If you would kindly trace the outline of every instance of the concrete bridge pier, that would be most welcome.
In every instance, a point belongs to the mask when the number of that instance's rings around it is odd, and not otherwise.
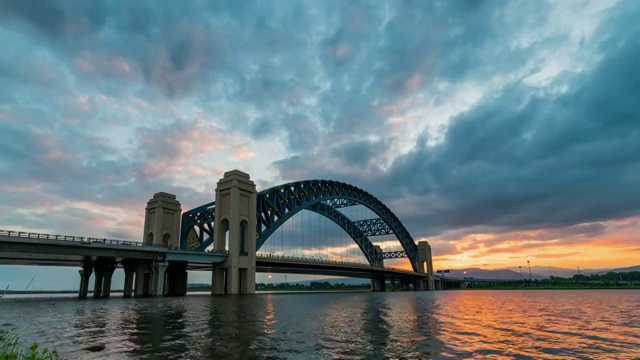
[[[153,277],[153,283],[152,296],[163,296],[165,293],[166,271],[167,267],[169,266],[169,262],[155,262],[152,269]]]
[[[217,184],[216,193],[216,213],[214,227],[214,250],[228,250],[228,256],[224,263],[212,270],[212,294],[255,294],[256,234],[256,221],[257,193],[255,184],[246,173],[236,170],[232,170],[224,174]]]
[[[371,290],[375,292],[381,292],[386,290],[385,281],[384,276],[376,276],[371,279]],[[379,245],[374,246],[377,254],[377,260],[375,266],[383,268],[384,266],[384,260],[382,257],[382,249]]]
[[[94,285],[93,298],[99,298],[102,296],[102,292],[104,277],[104,269],[99,266],[95,266],[94,269],[95,276]]]
[[[92,267],[88,265],[84,265],[80,271],[79,269],[80,278],[79,297],[80,299],[84,299],[87,297],[89,285],[89,280],[91,275],[93,271]]]
[[[179,296],[186,295],[187,289],[188,278],[188,274],[186,268],[186,264],[178,263],[171,263],[166,271],[166,281],[167,285],[165,290],[165,294],[171,296]]]
[[[123,291],[123,298],[130,298],[133,294],[133,290],[135,271],[136,269],[134,264],[127,263],[123,263],[123,267],[125,275]]]
[[[114,273],[116,266],[115,264],[109,264],[102,267],[103,282],[102,287],[101,297],[106,298],[110,297],[111,286],[113,273]]]
[[[425,291],[426,289],[424,281],[421,279],[417,279],[419,280],[414,280],[413,284],[414,288],[414,290],[419,291]]]
[[[371,285],[372,291],[377,292],[382,292],[386,290],[385,285],[385,280],[384,276],[377,276],[371,279]]]
[[[401,280],[400,283],[402,291],[410,291],[411,289],[410,285],[410,281],[408,280]]]
[[[134,296],[137,297],[146,296],[150,296],[152,293],[152,273],[150,265],[146,263],[140,263],[136,266],[135,275]]]
[[[221,295],[225,294],[225,290],[226,286],[225,282],[226,276],[226,272],[224,268],[216,267],[214,266],[212,270],[212,282],[211,295]]]

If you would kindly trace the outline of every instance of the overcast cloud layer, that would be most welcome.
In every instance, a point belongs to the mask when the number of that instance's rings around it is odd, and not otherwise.
[[[30,2],[0,0],[0,210],[0,228],[131,239],[141,238],[145,202],[157,191],[176,193],[185,210],[213,200],[215,184],[225,170],[236,168],[249,172],[261,189],[288,181],[317,178],[345,181],[375,194],[395,211],[416,239],[429,238],[442,260],[462,264],[460,254],[472,254],[480,263],[501,252],[533,254],[548,258],[591,256],[586,247],[602,247],[640,258],[640,39],[640,3],[636,1],[487,1],[299,2],[277,1],[182,2],[58,1]],[[559,251],[567,245],[584,247],[583,251]]]

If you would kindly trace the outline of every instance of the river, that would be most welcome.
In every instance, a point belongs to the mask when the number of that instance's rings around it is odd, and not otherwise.
[[[411,359],[509,358],[530,359],[640,359],[640,291],[634,290],[467,290],[433,292],[261,294],[253,296],[212,297],[203,295],[169,298],[88,300],[62,299],[7,299],[0,301],[0,330],[14,329],[25,345],[36,341],[70,359],[115,358],[150,359],[165,358],[188,359],[325,359],[329,358],[356,359],[404,358]]]

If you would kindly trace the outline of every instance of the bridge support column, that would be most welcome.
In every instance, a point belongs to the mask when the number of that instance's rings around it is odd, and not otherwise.
[[[419,279],[415,281],[414,286],[415,290],[420,291],[424,291],[428,290],[428,280],[424,279]]]
[[[371,280],[371,287],[372,291],[377,292],[381,292],[386,290],[385,281],[384,275],[376,275]],[[377,260],[375,266],[382,268],[384,267],[384,260],[382,257],[382,250],[380,246],[376,245],[374,247],[376,251],[377,255]]]
[[[377,276],[371,279],[371,285],[372,291],[377,292],[382,292],[386,290],[385,285],[385,280],[384,276]]]
[[[400,283],[402,291],[409,291],[410,289],[410,281],[409,281],[405,279],[403,280],[401,280]]]
[[[165,281],[166,276],[166,270],[169,265],[167,262],[156,262],[153,267],[153,296],[164,296]]]
[[[80,278],[79,297],[80,299],[84,299],[87,297],[89,285],[89,280],[91,275],[93,271],[92,267],[88,265],[84,265],[80,271],[79,269]]]
[[[112,280],[112,276],[114,272],[116,267],[115,264],[111,264],[104,266],[102,270],[103,272],[103,280],[101,297],[106,298],[110,297],[111,286]]]
[[[149,264],[143,263],[139,263],[136,268],[135,285],[134,293],[136,297],[147,296],[151,296],[152,279],[152,275],[151,270]]]
[[[125,275],[123,292],[123,296],[124,298],[128,298],[132,296],[133,294],[134,277],[135,273],[135,268],[136,267],[131,264],[125,263],[123,266]]]
[[[228,238],[226,231],[215,230],[214,248],[218,250],[224,249],[228,239],[228,257],[222,266],[226,269],[225,294],[255,294],[256,234],[256,218],[257,195],[255,184],[246,173],[236,170],[232,170],[224,174],[223,178],[219,180],[216,190],[216,212],[214,229],[228,229]],[[213,285],[212,292],[217,293],[220,280],[220,275],[215,272],[221,269],[216,268],[212,275]]]
[[[433,266],[431,248],[427,241],[419,241],[418,244],[418,257],[419,267],[418,272],[424,273],[427,275],[426,284],[425,283],[426,290],[436,290],[433,273]]]
[[[221,295],[225,294],[225,278],[226,273],[224,268],[214,267],[212,270],[212,282],[211,295]]]
[[[101,266],[97,266],[94,268],[95,278],[94,285],[93,298],[99,298],[102,296],[102,292],[104,277],[104,268]]]
[[[167,275],[167,288],[165,293],[170,296],[181,296],[186,295],[187,289],[187,282],[188,274],[186,270],[186,263],[171,263],[166,271]]]

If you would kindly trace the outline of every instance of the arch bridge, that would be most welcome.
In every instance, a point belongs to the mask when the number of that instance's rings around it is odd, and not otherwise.
[[[238,292],[252,292],[250,288],[255,281],[255,254],[269,241],[270,237],[290,219],[303,211],[310,211],[329,220],[340,228],[354,241],[370,267],[384,267],[384,259],[407,258],[414,273],[423,274],[428,277],[423,287],[432,288],[433,279],[430,248],[426,242],[421,242],[418,246],[398,217],[383,203],[373,195],[355,186],[341,182],[326,180],[309,180],[293,182],[273,187],[256,193],[254,184],[246,173],[234,170],[224,174],[216,190],[216,202],[211,202],[182,213],[179,246],[182,250],[197,252],[214,251],[228,251],[229,257],[227,267],[217,274],[214,268],[213,282],[227,283],[235,281],[246,284],[245,291],[239,288]],[[372,236],[394,235],[403,250],[384,252],[371,241]],[[339,209],[362,205],[376,217],[353,220]],[[240,274],[233,274],[235,266],[239,266]],[[162,238],[166,241],[166,234]]]

